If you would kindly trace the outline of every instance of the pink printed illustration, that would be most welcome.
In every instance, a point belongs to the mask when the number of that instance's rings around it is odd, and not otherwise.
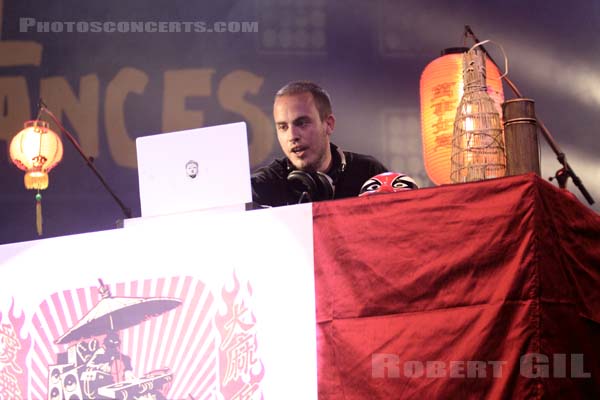
[[[101,281],[98,287],[76,289],[53,294],[41,304],[38,311],[33,317],[31,364],[27,398],[59,400],[108,399],[134,399],[141,400],[186,399],[192,400],[232,398],[221,394],[220,359],[221,328],[216,318],[218,308],[224,304],[214,297],[211,290],[203,283],[191,277],[174,277],[108,285]],[[226,309],[235,307],[224,299]]]

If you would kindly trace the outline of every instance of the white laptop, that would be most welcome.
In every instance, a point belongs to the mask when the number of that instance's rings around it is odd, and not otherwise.
[[[235,123],[139,137],[136,140],[141,212],[142,217],[158,216],[200,210],[243,207],[252,200],[246,123]]]

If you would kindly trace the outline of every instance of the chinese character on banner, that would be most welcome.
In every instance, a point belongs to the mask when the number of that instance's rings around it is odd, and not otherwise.
[[[249,400],[253,399],[253,396],[258,392],[260,388],[258,384],[254,383],[255,384],[247,384],[242,387],[242,389],[231,397],[231,400]]]
[[[227,356],[227,366],[225,375],[222,380],[222,385],[226,385],[231,381],[235,381],[248,376],[250,370],[257,362],[255,357],[256,347],[256,338],[255,334],[251,333],[255,324],[246,324],[240,319],[247,310],[241,305],[235,304],[233,308],[234,312],[232,318],[224,324],[227,334],[220,348]]]
[[[227,398],[239,400],[261,399],[260,382],[264,374],[263,366],[258,353],[256,322],[254,315],[247,304],[251,304],[251,288],[249,284],[247,292],[241,291],[238,279],[234,276],[235,285],[232,292],[223,291],[223,299],[227,306],[227,314],[217,316],[216,320],[222,339],[219,349],[220,357],[220,378],[221,392]]]
[[[27,380],[22,366],[30,344],[30,338],[24,341],[25,346],[22,346],[18,333],[23,324],[24,316],[20,318],[13,318],[13,308],[11,307],[8,323],[2,323],[2,313],[0,313],[0,399],[22,400],[24,398],[20,383]]]

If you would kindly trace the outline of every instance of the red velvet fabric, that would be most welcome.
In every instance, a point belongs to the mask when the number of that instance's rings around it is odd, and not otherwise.
[[[467,184],[452,185],[384,195],[313,204],[319,382],[319,399],[528,398],[600,398],[600,217],[570,194],[531,174]],[[525,360],[533,353],[548,357],[548,375],[542,369],[529,369]],[[579,361],[570,362],[572,354],[582,354],[583,366],[577,369]],[[534,364],[545,364],[545,359],[534,359]]]

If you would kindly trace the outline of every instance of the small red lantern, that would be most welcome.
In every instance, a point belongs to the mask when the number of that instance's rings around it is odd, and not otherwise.
[[[41,194],[38,192],[47,188],[49,183],[48,172],[53,168],[61,161],[63,154],[63,146],[59,136],[49,128],[49,123],[39,120],[34,120],[25,122],[24,127],[12,140],[9,147],[9,152],[12,162],[20,169],[25,171],[24,184],[27,189],[38,190],[36,197],[36,208],[37,230],[40,236],[42,232],[41,205]]]

